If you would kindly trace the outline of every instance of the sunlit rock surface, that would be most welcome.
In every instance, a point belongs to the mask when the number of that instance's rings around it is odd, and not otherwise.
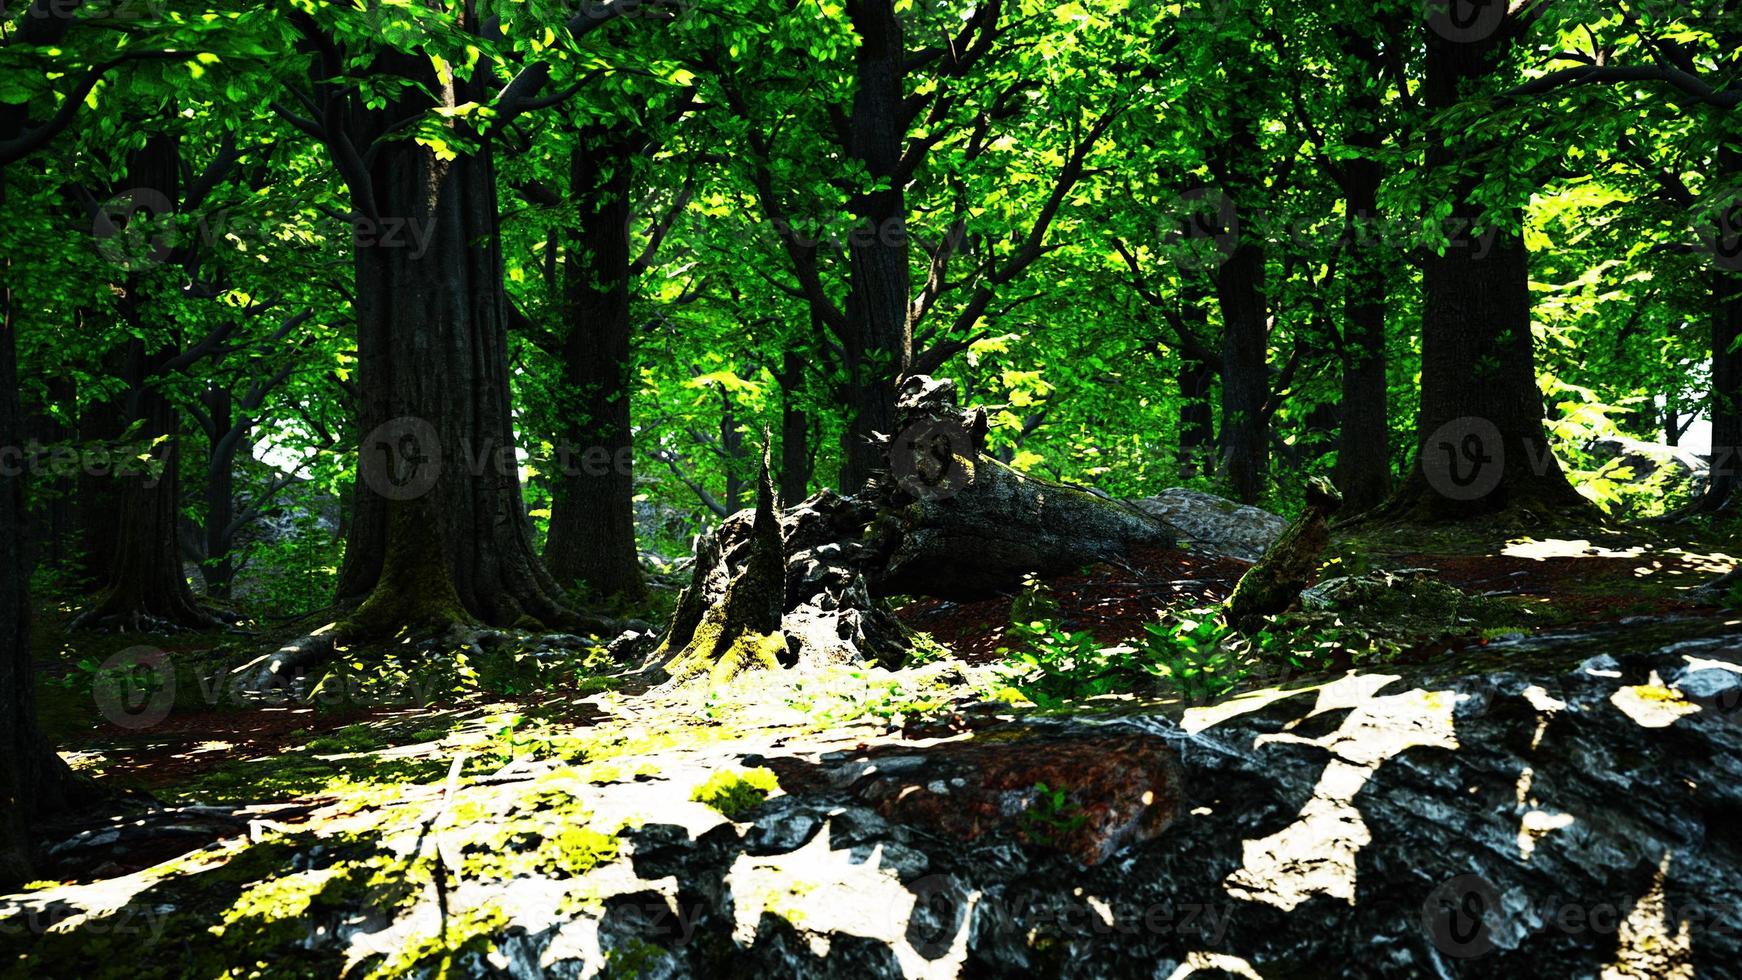
[[[128,922],[143,930],[132,958],[178,973],[215,953],[187,942],[212,927],[303,959],[374,968],[446,929],[457,941],[450,974],[543,977],[645,976],[891,977],[1476,976],[1680,977],[1733,975],[1739,955],[1742,729],[1742,625],[1690,620],[1494,643],[1466,664],[1351,674],[1191,708],[1121,701],[1064,715],[1022,716],[987,708],[964,735],[908,740],[895,733],[683,743],[625,760],[614,776],[549,761],[409,791],[369,812],[344,813],[262,834],[273,859],[227,885],[224,867],[160,881],[147,873],[94,886],[52,888],[0,900],[0,948],[10,950],[48,928],[82,949]],[[709,774],[747,765],[777,772],[781,791],[730,816],[690,798]],[[200,901],[235,889],[227,923],[197,917]],[[284,921],[258,919],[271,900],[294,909]],[[50,969],[55,946],[34,947]],[[1041,802],[1039,783],[1064,794]]]

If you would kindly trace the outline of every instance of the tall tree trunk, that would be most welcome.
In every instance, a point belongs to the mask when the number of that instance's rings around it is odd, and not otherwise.
[[[230,390],[215,385],[203,394],[213,437],[209,447],[206,488],[206,556],[205,575],[208,595],[227,597],[231,594],[234,566],[231,525],[235,517],[234,468],[241,440],[233,432],[233,398]]]
[[[632,174],[630,145],[601,130],[583,131],[571,153],[570,199],[579,209],[579,228],[571,234],[565,256],[564,296],[567,327],[562,353],[567,402],[562,407],[563,467],[553,486],[553,503],[545,559],[552,574],[561,583],[581,582],[590,597],[640,599],[645,593],[635,533],[631,408],[630,240]]]
[[[1231,113],[1226,140],[1212,157],[1210,168],[1233,205],[1237,225],[1220,231],[1233,233],[1233,248],[1215,275],[1215,287],[1223,321],[1220,449],[1222,469],[1237,499],[1248,504],[1257,502],[1265,490],[1269,460],[1269,418],[1266,408],[1270,391],[1268,349],[1270,324],[1266,288],[1266,254],[1257,217],[1269,194],[1260,171],[1263,164],[1257,120],[1247,102],[1257,99],[1257,81],[1250,71],[1241,69],[1232,76],[1237,108]]]
[[[31,853],[29,830],[35,819],[72,803],[81,785],[44,737],[36,720],[35,673],[29,638],[30,604],[28,590],[30,571],[24,536],[26,476],[20,467],[0,467],[0,885],[14,885],[30,878]],[[0,260],[0,446],[19,446],[23,435],[16,364],[16,322],[7,264]],[[6,201],[4,169],[0,169],[0,206]],[[5,126],[0,125],[0,139],[8,137]]]
[[[420,83],[382,112],[364,112],[332,151],[348,181],[361,226],[355,250],[361,452],[355,514],[340,584],[341,597],[367,597],[349,625],[356,635],[376,635],[470,619],[498,625],[555,625],[574,621],[554,580],[534,551],[522,497],[513,439],[496,184],[491,143],[443,161],[431,147],[388,135],[400,120],[418,117],[433,106],[425,91],[450,108],[471,97],[467,86],[437,78],[427,59],[384,55],[381,66]],[[348,162],[351,146],[373,146],[365,172]]]
[[[808,497],[810,477],[810,418],[803,406],[804,359],[799,352],[789,347],[783,354],[778,380],[781,390],[781,452],[779,482],[780,502],[785,508],[794,505]]]
[[[1521,216],[1517,208],[1504,212],[1485,229],[1476,196],[1481,180],[1471,175],[1455,184],[1452,214],[1445,230],[1451,240],[1443,255],[1428,251],[1423,268],[1422,371],[1417,464],[1387,511],[1434,520],[1460,519],[1518,508],[1533,512],[1584,511],[1587,506],[1569,483],[1549,448],[1534,363],[1527,251],[1520,236]],[[1511,14],[1487,40],[1452,42],[1428,27],[1424,103],[1434,112],[1457,104],[1466,90],[1500,73],[1516,24]],[[1493,147],[1462,133],[1456,138],[1429,139],[1425,162],[1433,170],[1471,169],[1467,161]]]
[[[859,40],[849,153],[880,188],[854,197],[851,208],[856,223],[849,238],[851,285],[846,353],[851,415],[845,436],[842,488],[847,493],[859,489],[871,473],[883,466],[883,448],[874,442],[877,436],[893,436],[897,383],[911,364],[912,331],[908,316],[911,292],[905,196],[899,171],[905,134],[903,31],[892,0],[849,0],[848,11]]]
[[[1213,362],[1196,359],[1182,352],[1178,381],[1182,401],[1179,413],[1179,467],[1183,477],[1190,478],[1205,472],[1213,461],[1215,440],[1213,390],[1219,367]]]
[[[1392,491],[1386,343],[1386,315],[1389,269],[1383,259],[1383,248],[1374,234],[1379,220],[1377,196],[1384,169],[1375,161],[1365,157],[1347,162],[1345,230],[1349,236],[1350,266],[1344,285],[1344,327],[1342,351],[1342,397],[1335,478],[1346,512],[1359,514],[1383,503]],[[1368,149],[1377,149],[1379,140],[1368,130],[1362,130],[1350,142]],[[1377,100],[1363,99],[1351,109],[1354,114],[1378,114]]]
[[[129,342],[125,375],[129,387],[125,418],[141,425],[138,434],[150,446],[150,462],[143,466],[131,464],[115,476],[118,500],[113,551],[98,596],[69,624],[74,628],[162,629],[167,628],[205,629],[217,624],[196,602],[184,573],[180,535],[179,413],[159,387],[168,362],[179,353],[179,331],[169,325],[167,338]],[[128,176],[133,188],[151,191],[170,203],[180,201],[181,154],[176,136],[155,136],[129,159]],[[175,287],[164,278],[168,270],[147,269],[127,274],[117,311],[135,338],[162,335],[168,325],[148,322],[157,315],[155,297]]]
[[[1269,395],[1268,358],[1268,315],[1265,296],[1265,254],[1255,242],[1242,241],[1223,265],[1216,284],[1223,316],[1221,457],[1226,476],[1238,500],[1249,504],[1257,502],[1264,491],[1269,458],[1268,417],[1264,409]]]
[[[75,533],[83,579],[94,588],[109,580],[111,563],[116,550],[120,506],[119,483],[110,466],[82,466],[77,477],[74,516],[77,528]],[[115,447],[126,428],[124,396],[118,394],[88,403],[78,417],[78,438],[82,446]],[[104,352],[101,371],[111,377],[123,377],[127,369],[127,350],[123,345]]]
[[[1715,511],[1729,506],[1734,509],[1737,487],[1742,481],[1742,349],[1738,349],[1742,342],[1742,200],[1723,201],[1724,214],[1712,216],[1717,220],[1713,243],[1717,263],[1711,274],[1713,306],[1711,312],[1712,380],[1710,410],[1712,430],[1711,463],[1708,487],[1698,506],[1701,511]],[[1720,144],[1717,172],[1721,175],[1742,176],[1742,150],[1727,139]]]
[[[46,383],[47,403],[29,414],[26,424],[29,445],[44,447],[44,456],[33,463],[36,472],[46,472],[46,476],[39,478],[38,485],[46,485],[47,493],[33,501],[29,516],[29,560],[32,565],[46,565],[59,569],[65,569],[73,556],[73,507],[76,467],[69,466],[65,448],[76,437],[73,428],[57,419],[54,411],[57,407],[65,418],[75,418],[77,410],[76,386],[70,378],[51,378]]]

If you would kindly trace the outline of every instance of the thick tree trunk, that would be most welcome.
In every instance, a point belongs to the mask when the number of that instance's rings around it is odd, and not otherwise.
[[[1266,284],[1266,258],[1258,212],[1270,195],[1256,169],[1262,164],[1256,117],[1243,101],[1232,114],[1227,139],[1212,160],[1212,170],[1232,204],[1239,221],[1229,231],[1234,233],[1233,249],[1215,275],[1215,286],[1223,321],[1220,450],[1223,471],[1234,495],[1244,504],[1256,503],[1265,491],[1269,460],[1269,379],[1268,346],[1270,325]],[[1252,92],[1247,98],[1256,98],[1257,87],[1249,70],[1235,73],[1233,83]]]
[[[1571,487],[1549,447],[1534,364],[1527,250],[1520,236],[1521,216],[1517,209],[1502,211],[1484,227],[1482,209],[1475,199],[1480,180],[1464,176],[1455,187],[1453,210],[1445,230],[1451,242],[1442,255],[1429,250],[1423,269],[1422,372],[1416,467],[1386,509],[1387,515],[1434,520],[1462,519],[1512,510],[1545,514],[1588,511],[1588,505]],[[1457,105],[1467,88],[1497,73],[1516,24],[1504,23],[1486,40],[1452,43],[1427,27],[1425,102],[1432,111]],[[1457,137],[1429,140],[1426,164],[1436,170],[1469,169],[1465,160],[1488,149],[1462,133]]]
[[[803,359],[798,352],[788,349],[783,355],[781,371],[778,378],[781,389],[781,452],[779,485],[781,506],[792,506],[807,497],[811,473],[810,462],[810,419],[802,404]]]
[[[562,469],[554,483],[551,520],[545,555],[550,572],[560,583],[580,583],[592,599],[640,599],[645,593],[635,532],[631,410],[632,374],[630,295],[631,260],[629,234],[632,181],[630,146],[600,131],[583,132],[571,154],[570,198],[579,210],[579,228],[571,235],[565,257],[564,292],[567,326],[561,367],[571,403],[562,405]]]
[[[1224,321],[1222,388],[1221,456],[1226,476],[1237,499],[1246,504],[1256,503],[1264,493],[1269,457],[1268,416],[1264,410],[1269,394],[1268,361],[1268,317],[1264,289],[1264,250],[1254,242],[1242,241],[1223,265],[1216,284]]]
[[[1712,346],[1712,382],[1710,406],[1712,429],[1711,464],[1708,488],[1698,504],[1699,510],[1709,512],[1735,506],[1736,489],[1742,482],[1742,348],[1742,235],[1742,201],[1730,200],[1723,215],[1715,216],[1718,222],[1713,238],[1716,266],[1711,274],[1713,306],[1710,314]],[[1742,149],[1726,143],[1718,153],[1719,174],[1742,175]]]
[[[114,546],[98,596],[70,624],[73,628],[162,629],[204,629],[217,624],[195,601],[184,573],[180,535],[179,413],[158,386],[170,360],[179,352],[179,331],[167,324],[148,322],[158,315],[153,297],[175,288],[164,270],[147,269],[128,272],[117,311],[135,338],[170,334],[162,339],[130,341],[124,374],[129,386],[124,417],[142,425],[137,435],[149,446],[151,462],[143,466],[133,462],[115,476],[117,500]],[[177,138],[158,135],[129,158],[128,177],[134,188],[148,190],[173,203],[180,200],[181,155]]]
[[[912,360],[912,329],[908,318],[911,289],[904,189],[898,173],[905,134],[903,122],[904,70],[903,31],[892,0],[851,0],[847,9],[860,42],[856,64],[856,84],[851,121],[850,155],[865,167],[869,180],[885,186],[857,196],[851,204],[856,223],[848,240],[850,260],[849,336],[845,345],[851,415],[846,434],[841,482],[844,492],[855,492],[883,463],[877,435],[891,435],[895,419],[896,386]]]
[[[121,507],[119,480],[109,466],[82,466],[77,477],[74,516],[77,528],[75,535],[84,581],[94,588],[109,580],[111,563],[117,548],[118,517]],[[87,404],[78,419],[78,439],[83,446],[115,448],[126,427],[124,395],[116,395]],[[102,361],[102,372],[112,377],[126,377],[128,349],[119,347],[105,352]],[[112,453],[109,461],[113,462],[118,453]]]
[[[368,113],[334,155],[342,159],[352,145],[373,146],[365,186],[350,188],[361,218],[355,251],[361,443],[356,510],[340,585],[340,597],[367,597],[348,626],[358,635],[377,635],[471,618],[495,625],[554,625],[572,620],[558,587],[534,551],[522,497],[513,439],[493,148],[490,143],[448,161],[410,139],[388,139],[388,129],[431,108],[427,98],[410,94],[381,113]],[[469,96],[435,78],[427,61],[407,56],[390,65],[451,105]]]
[[[145,422],[140,434],[152,444],[150,463],[131,462],[127,470],[114,476],[119,488],[115,548],[108,564],[108,579],[94,601],[73,620],[69,627],[150,631],[181,628],[202,629],[216,625],[215,620],[200,607],[188,585],[183,566],[179,532],[180,478],[180,440],[176,413],[166,398],[146,381],[135,390],[136,416]],[[129,372],[135,380],[149,376],[151,362],[136,343],[132,360],[146,369]]]
[[[77,405],[76,386],[69,378],[53,378],[46,383],[47,403],[31,414],[26,424],[29,447],[42,446],[45,455],[33,461],[39,485],[47,489],[33,500],[28,520],[29,561],[34,566],[45,565],[58,569],[68,568],[74,553],[74,499],[77,467],[69,465],[69,456],[50,447],[64,448],[76,438],[73,428],[57,420],[53,412],[57,407],[65,418],[76,418]]]
[[[1383,248],[1373,231],[1379,219],[1377,197],[1384,170],[1376,162],[1363,158],[1350,161],[1347,167],[1345,230],[1350,237],[1351,263],[1345,285],[1341,418],[1335,479],[1348,511],[1359,514],[1383,503],[1392,491],[1386,343],[1386,312],[1389,270],[1383,260]],[[1364,133],[1356,139],[1372,148],[1379,141]],[[1378,113],[1376,103],[1356,111]]]
[[[0,467],[0,886],[12,886],[30,878],[31,852],[28,830],[36,819],[72,803],[82,786],[44,738],[37,723],[34,670],[29,637],[30,606],[28,588],[30,573],[24,536],[26,476],[19,467]],[[23,435],[16,366],[16,332],[11,291],[6,287],[5,266],[0,262],[0,446],[19,446]],[[0,169],[0,204],[5,201],[4,171]]]

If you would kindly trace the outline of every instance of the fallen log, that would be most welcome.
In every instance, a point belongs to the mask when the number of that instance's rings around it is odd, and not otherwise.
[[[826,490],[779,512],[760,490],[757,509],[737,512],[697,542],[692,579],[681,595],[667,633],[647,664],[667,676],[684,677],[706,672],[717,679],[749,665],[877,662],[899,666],[912,646],[907,631],[887,608],[886,599],[901,595],[963,600],[1016,591],[1027,574],[1054,575],[1127,554],[1134,548],[1173,545],[1172,530],[1131,506],[1077,488],[1029,477],[985,455],[986,413],[957,407],[954,383],[918,375],[905,381],[898,404],[902,430],[885,444],[886,467],[857,495],[845,496]],[[758,623],[744,619],[743,595],[757,595]],[[761,613],[765,599],[780,595],[779,623]],[[754,637],[755,651],[744,646],[743,637]]]

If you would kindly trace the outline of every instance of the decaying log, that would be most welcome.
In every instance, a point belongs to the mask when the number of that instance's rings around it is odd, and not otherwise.
[[[648,664],[676,677],[729,674],[751,663],[854,663],[868,660],[898,666],[911,646],[907,632],[883,602],[895,594],[965,600],[1016,591],[1027,574],[1053,575],[1126,554],[1135,547],[1171,545],[1175,538],[1168,527],[1125,504],[1076,488],[1028,477],[984,455],[987,420],[983,410],[958,408],[953,382],[918,376],[906,380],[898,404],[902,429],[884,444],[888,465],[856,496],[843,496],[826,490],[780,512],[759,494],[758,508],[736,513],[698,541],[691,581],[681,595],[668,632]],[[757,596],[758,609],[773,594],[776,568],[784,567],[779,622],[753,624],[738,613],[739,594]],[[778,543],[767,536],[778,526]]]
[[[1321,556],[1330,543],[1329,519],[1341,505],[1341,496],[1329,482],[1315,477],[1306,488],[1306,509],[1260,560],[1241,578],[1228,602],[1229,622],[1244,630],[1264,617],[1282,613],[1296,602],[1302,590],[1309,586],[1320,564]]]

